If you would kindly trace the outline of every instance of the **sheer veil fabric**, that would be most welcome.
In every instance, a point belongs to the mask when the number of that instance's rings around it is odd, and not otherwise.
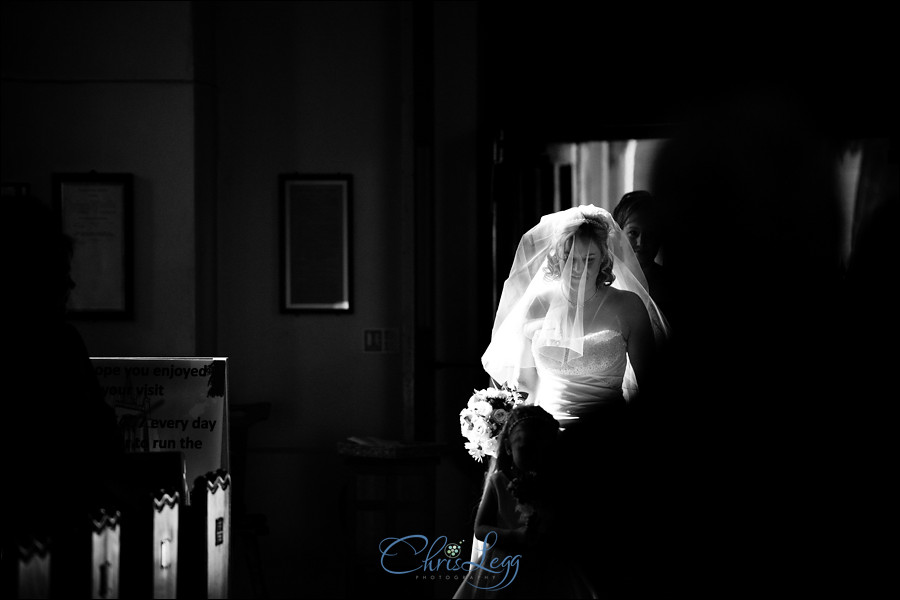
[[[519,384],[522,369],[535,367],[535,354],[540,354],[557,361],[563,362],[583,356],[586,319],[584,305],[597,291],[596,280],[589,281],[587,263],[600,257],[594,242],[585,247],[575,243],[563,248],[567,231],[572,231],[583,223],[604,226],[608,232],[606,249],[613,261],[612,272],[614,279],[612,287],[637,294],[646,307],[658,346],[670,335],[668,323],[650,296],[646,280],[628,240],[609,212],[593,205],[582,205],[544,216],[538,224],[522,236],[508,277],[504,284],[494,323],[491,342],[482,357],[483,368],[498,383]],[[627,401],[637,392],[637,384],[629,360],[623,384],[624,395]],[[559,277],[550,277],[548,266],[555,267]]]

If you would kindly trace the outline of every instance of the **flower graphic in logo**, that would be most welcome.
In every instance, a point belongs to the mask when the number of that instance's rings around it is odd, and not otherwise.
[[[447,557],[451,558],[455,558],[459,556],[461,552],[461,548],[462,540],[458,543],[450,543],[445,547],[444,552]]]

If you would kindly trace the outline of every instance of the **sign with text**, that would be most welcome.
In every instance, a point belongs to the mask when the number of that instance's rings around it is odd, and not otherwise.
[[[218,469],[228,469],[228,453],[227,358],[142,358],[91,357],[93,365],[108,404],[114,407],[118,424],[128,452],[180,451],[184,454],[187,484],[192,486],[196,478]]]

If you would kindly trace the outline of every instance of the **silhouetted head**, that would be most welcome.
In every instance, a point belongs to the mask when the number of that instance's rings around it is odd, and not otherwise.
[[[71,238],[63,233],[58,217],[45,205],[34,197],[9,198],[4,202],[8,217],[15,255],[12,265],[12,279],[10,288],[14,303],[24,316],[43,319],[59,319],[63,317],[68,296],[75,285],[70,276],[70,269],[73,247]]]
[[[613,211],[614,218],[627,237],[642,267],[646,267],[653,263],[661,247],[663,239],[663,217],[661,207],[655,196],[648,192],[643,190],[630,192],[624,195]]]
[[[513,465],[523,471],[537,471],[548,465],[552,457],[553,447],[558,435],[558,422],[544,409],[535,405],[519,405],[512,411],[501,433],[500,450],[505,466]]]

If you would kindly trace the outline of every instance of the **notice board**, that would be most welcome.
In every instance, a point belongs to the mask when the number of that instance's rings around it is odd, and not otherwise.
[[[227,359],[211,357],[91,357],[92,361],[107,403],[114,407],[127,452],[181,451],[184,455],[186,484],[191,488],[196,478],[219,469],[228,470],[228,436]]]

